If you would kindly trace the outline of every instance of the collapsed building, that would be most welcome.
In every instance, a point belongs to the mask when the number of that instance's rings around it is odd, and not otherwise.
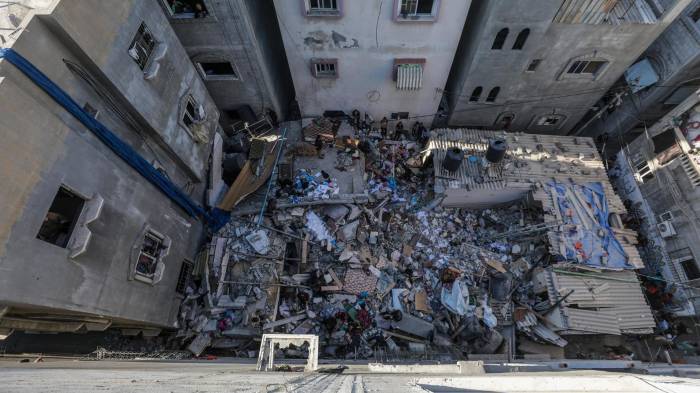
[[[494,358],[509,360],[525,354],[562,358],[569,340],[578,335],[651,334],[656,323],[634,271],[644,266],[636,249],[636,233],[620,224],[626,209],[608,181],[606,171],[590,138],[536,135],[464,129],[433,129],[429,141],[391,140],[350,120],[317,119],[301,123],[283,123],[275,136],[269,129],[252,138],[267,154],[250,157],[218,207],[232,212],[231,220],[216,233],[200,254],[179,313],[181,342],[197,355],[209,351],[255,358],[262,334],[279,333],[319,336],[320,357],[386,360],[409,358],[439,360]],[[285,357],[305,357],[306,346],[283,349]]]

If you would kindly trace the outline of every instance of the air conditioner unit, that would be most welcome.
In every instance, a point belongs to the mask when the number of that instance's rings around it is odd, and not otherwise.
[[[663,238],[667,238],[675,236],[676,234],[675,228],[673,226],[669,221],[658,223],[657,226],[660,233]]]

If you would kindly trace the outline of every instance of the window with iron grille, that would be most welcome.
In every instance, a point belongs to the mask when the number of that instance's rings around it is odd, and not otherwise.
[[[186,293],[187,286],[189,282],[194,268],[194,264],[190,261],[184,260],[181,267],[176,286],[176,293],[183,295],[187,294]]]
[[[156,45],[156,41],[145,23],[141,23],[141,24],[132,42],[128,51],[129,54],[139,66],[142,70],[145,69],[154,50]]]
[[[637,179],[640,183],[645,183],[650,180],[654,178],[654,174],[650,167],[648,161],[644,158],[642,158],[635,163],[635,167]]]
[[[144,237],[141,247],[136,266],[136,274],[152,279],[154,277],[159,259],[164,249],[165,249],[163,237],[151,231],[147,231]]]
[[[333,14],[337,14],[339,10],[338,5],[338,0],[308,0],[308,9],[307,7],[309,13],[318,14],[323,14],[328,13]]]
[[[183,124],[189,129],[193,124],[200,122],[203,118],[200,113],[199,106],[192,96],[188,96],[185,105],[183,113],[182,120]]]
[[[435,0],[401,0],[399,14],[405,17],[408,16],[433,16],[433,11]]]
[[[336,59],[312,59],[312,69],[313,73],[316,78],[337,78],[338,74],[338,65]]]

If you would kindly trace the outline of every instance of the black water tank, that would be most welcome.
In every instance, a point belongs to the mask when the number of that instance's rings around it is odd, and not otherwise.
[[[493,139],[489,141],[489,145],[488,149],[486,153],[486,158],[489,162],[493,163],[497,163],[501,161],[504,157],[507,149],[507,144],[505,140],[499,139]]]
[[[455,148],[448,149],[446,153],[445,157],[442,163],[443,168],[450,172],[455,172],[460,166],[463,160],[464,154],[462,150],[458,148],[454,147]]]

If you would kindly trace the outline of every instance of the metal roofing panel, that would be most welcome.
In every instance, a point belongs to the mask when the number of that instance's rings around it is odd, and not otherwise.
[[[597,333],[620,335],[621,331],[616,315],[610,311],[600,311],[577,309],[566,307],[563,312],[569,330],[573,330]]]
[[[548,279],[548,292],[550,296],[550,302],[553,302],[573,289],[575,291],[561,303],[565,306],[562,311],[566,321],[568,330],[595,332],[599,333],[607,328],[599,325],[603,323],[610,323],[614,319],[614,329],[608,326],[607,330],[617,330],[623,332],[651,332],[655,325],[654,317],[647,303],[634,272],[628,271],[613,272],[609,271],[594,274],[601,277],[570,275],[559,272],[550,272]],[[568,306],[575,306],[579,308],[573,308]]]

